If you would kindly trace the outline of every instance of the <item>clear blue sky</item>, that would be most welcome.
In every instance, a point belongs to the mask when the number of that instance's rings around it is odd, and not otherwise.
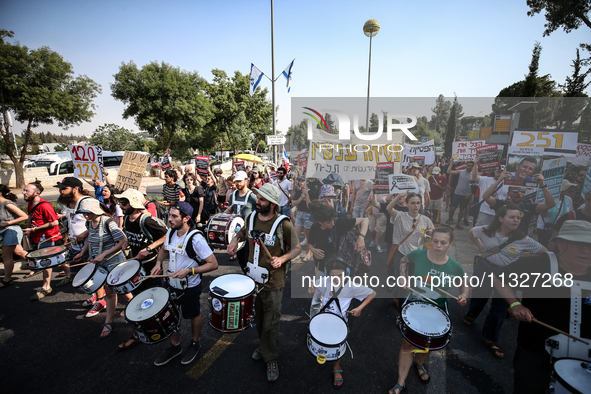
[[[364,22],[373,17],[381,23],[381,30],[373,40],[371,97],[436,97],[440,94],[450,97],[495,97],[502,88],[522,79],[526,73],[535,41],[541,41],[540,75],[551,74],[554,80],[564,83],[579,43],[590,41],[591,31],[584,26],[569,35],[560,30],[542,38],[545,20],[543,16],[528,17],[526,0],[432,1],[276,1],[274,5],[275,27],[275,70],[276,76],[296,57],[291,92],[287,94],[284,78],[279,79],[275,89],[279,107],[278,130],[285,132],[290,124],[290,102],[292,97],[364,97],[367,93],[367,78],[369,39],[361,32]],[[64,133],[90,134],[101,124],[114,123],[134,130],[138,129],[132,119],[122,120],[123,104],[111,98],[110,84],[121,63],[133,60],[139,66],[155,61],[163,61],[186,70],[195,70],[206,79],[211,80],[211,69],[218,68],[232,74],[236,69],[247,75],[251,62],[271,76],[270,1],[144,1],[4,0],[0,2],[0,27],[15,32],[15,39],[30,48],[48,46],[73,64],[75,74],[85,74],[102,85],[103,93],[96,100],[96,115],[91,122],[70,129]],[[35,131],[62,132],[57,126],[42,126]],[[270,97],[271,83],[263,78],[262,86],[268,88]]]

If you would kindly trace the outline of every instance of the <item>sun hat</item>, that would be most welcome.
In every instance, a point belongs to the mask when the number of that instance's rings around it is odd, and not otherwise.
[[[142,210],[146,208],[143,206],[144,196],[140,191],[133,189],[127,189],[121,194],[115,194],[114,197],[118,199],[128,199],[129,203],[132,208]]]
[[[267,183],[257,189],[251,191],[256,194],[274,204],[279,205],[279,201],[280,199],[281,193],[278,188],[269,183]]]
[[[591,244],[591,223],[583,220],[566,220],[562,226],[559,233],[556,238],[562,239],[567,241],[578,242],[586,243]]]
[[[81,201],[77,212],[75,213],[89,213],[99,215],[105,214],[101,207],[99,201],[93,198],[86,198]]]
[[[574,186],[578,186],[574,183],[572,183],[567,180],[568,179],[563,179],[561,187],[561,191],[567,191],[570,187]]]
[[[332,185],[338,187],[344,187],[345,185],[343,181],[341,176],[338,174],[331,173],[321,182],[326,185]]]
[[[324,185],[321,187],[321,191],[319,197],[319,198],[326,197],[336,197],[335,190],[333,186],[331,185]]]

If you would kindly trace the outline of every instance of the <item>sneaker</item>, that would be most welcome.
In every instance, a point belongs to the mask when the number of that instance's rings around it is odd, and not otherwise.
[[[463,230],[464,228],[461,224],[457,224],[455,227],[456,229]]]
[[[52,292],[52,288],[50,288],[46,290],[44,289],[40,289],[42,290],[37,291],[35,295],[31,296],[31,300],[39,300],[50,294]]]
[[[187,348],[181,360],[181,364],[185,365],[190,363],[194,361],[200,350],[200,342],[193,342],[193,340]]]
[[[374,241],[372,241],[368,247],[368,248],[372,248],[376,246],[376,242]]]
[[[98,300],[85,316],[85,317],[89,318],[98,315],[100,311],[106,307],[106,301],[103,297],[102,299]]]
[[[56,283],[56,287],[61,287],[65,286],[73,281],[73,279],[67,277],[63,279],[57,284]]]
[[[156,366],[162,366],[166,364],[174,358],[182,354],[182,348],[179,343],[177,346],[169,346],[164,353],[159,356],[154,362],[155,367]]]
[[[463,219],[463,225],[468,226],[470,226],[470,223],[465,219]]]
[[[300,245],[303,247],[307,245],[307,241],[305,238],[301,243],[300,241]]]
[[[262,355],[260,351],[260,348],[258,348],[253,352],[252,357],[252,359],[256,361],[260,360],[262,359]]]
[[[378,247],[377,245],[376,250],[378,253],[382,253],[383,251],[379,245]]]
[[[279,374],[278,365],[276,361],[272,361],[274,362],[267,363],[267,379],[269,382],[273,382],[277,380],[279,376]]]
[[[86,307],[94,305],[97,301],[97,297],[96,293],[93,293],[93,295],[85,301],[82,305],[82,306]]]

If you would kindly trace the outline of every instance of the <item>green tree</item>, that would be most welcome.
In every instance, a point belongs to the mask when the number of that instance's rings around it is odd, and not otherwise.
[[[114,75],[115,82],[111,84],[112,96],[126,105],[123,115],[125,119],[133,117],[140,130],[146,131],[160,142],[162,151],[168,151],[172,142],[174,134],[182,129],[192,134],[199,134],[213,115],[213,109],[203,90],[206,81],[195,72],[188,72],[164,63],[152,62],[140,68],[132,61],[121,65],[118,73]]]
[[[290,126],[288,130],[288,134],[292,136],[292,144],[296,146],[297,150],[302,150],[308,147],[309,143],[307,137],[307,119],[303,119],[299,124]]]
[[[72,65],[64,60],[61,55],[46,46],[32,51],[18,43],[12,44],[5,41],[5,37],[13,37],[13,33],[0,29],[0,99],[1,113],[13,112],[17,121],[26,124],[22,149],[19,159],[14,149],[6,118],[0,128],[0,133],[5,142],[7,153],[15,165],[16,187],[24,187],[23,164],[33,129],[41,124],[52,124],[56,122],[60,127],[67,128],[90,120],[94,115],[93,99],[101,92],[100,86],[86,76],[74,77]]]
[[[548,36],[553,32],[562,27],[565,32],[568,33],[579,28],[583,23],[591,29],[591,22],[588,15],[591,9],[591,0],[527,0],[527,4],[531,9],[526,13],[532,17],[537,14],[545,11],[546,24],[543,36]]]
[[[446,99],[441,93],[437,98],[435,107],[431,109],[434,114],[431,118],[431,128],[435,130],[436,132],[441,134],[446,128],[450,113],[450,110],[452,103]]]
[[[70,148],[64,143],[60,143],[60,145],[56,146],[55,149],[56,152],[66,151]]]
[[[451,156],[452,153],[453,143],[455,139],[456,131],[457,119],[456,115],[457,107],[456,105],[457,101],[451,106],[449,113],[449,117],[447,121],[447,125],[445,137],[444,147],[444,151],[447,156]]]
[[[141,140],[139,136],[131,131],[115,124],[105,124],[98,127],[93,133],[90,139],[89,144],[94,146],[99,145],[106,151],[127,151],[140,150],[141,146]]]

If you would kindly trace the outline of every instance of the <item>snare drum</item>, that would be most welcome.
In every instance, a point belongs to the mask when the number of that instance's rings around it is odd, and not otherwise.
[[[68,248],[65,246],[52,246],[45,248],[36,250],[31,252],[26,255],[26,259],[31,261],[29,263],[29,268],[36,270],[45,269],[61,264],[67,261],[68,252]]]
[[[211,308],[210,321],[210,325],[215,329],[222,332],[238,332],[250,327],[254,319],[255,286],[255,282],[247,276],[240,274],[225,274],[213,280],[210,285],[209,300]]]
[[[322,312],[313,317],[309,324],[307,338],[307,346],[309,351],[315,356],[319,362],[323,363],[326,361],[335,361],[341,358],[346,353],[346,341],[348,334],[348,328],[346,323],[341,317],[331,313]]]
[[[232,240],[244,225],[244,219],[238,215],[221,213],[213,216],[211,218],[207,224],[206,231],[208,244],[213,248],[226,249]],[[240,250],[244,246],[245,242],[240,242],[236,250]]]
[[[143,343],[150,344],[155,344],[164,341],[180,328],[181,316],[179,308],[174,302],[170,292],[166,289],[161,287],[155,287],[144,291],[135,296],[128,304],[125,310],[125,318],[131,325],[138,337]]]
[[[401,315],[397,317],[397,324],[404,338],[413,345],[418,348],[433,350],[437,350],[441,349],[447,345],[450,339],[452,332],[452,326],[451,321],[448,315],[444,310],[433,304],[421,301],[411,301],[406,304],[401,311]]]
[[[591,389],[591,362],[572,358],[563,358],[558,360],[554,363],[550,388],[554,394],[573,393],[589,393]]]
[[[72,282],[73,287],[81,289],[84,292],[88,294],[92,294],[101,287],[102,287],[107,279],[108,271],[104,268],[92,263],[90,263],[81,268],[74,278]]]
[[[141,279],[145,276],[145,272],[138,260],[131,260],[114,267],[107,277],[107,285],[114,292],[118,294],[125,294],[130,293],[137,288],[141,283]]]

